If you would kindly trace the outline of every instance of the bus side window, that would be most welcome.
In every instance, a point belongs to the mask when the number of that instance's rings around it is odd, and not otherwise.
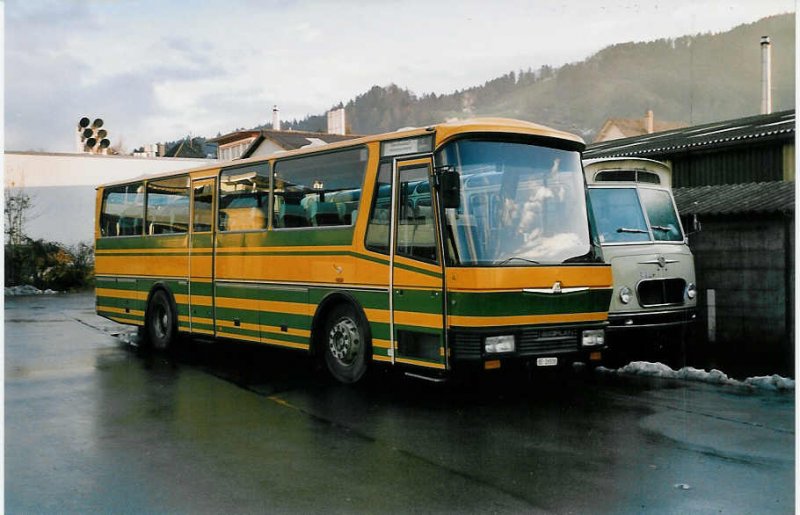
[[[431,193],[427,166],[405,169],[401,168],[398,188],[400,193],[398,204],[399,214],[398,218],[396,250],[397,254],[420,260],[435,262],[437,257],[435,231],[435,222],[431,205]]]
[[[110,187],[104,191],[100,222],[101,236],[106,237],[138,235],[142,235],[144,212],[144,187],[142,183],[136,183],[127,185]]]
[[[365,242],[367,249],[385,254],[389,253],[390,220],[391,200],[391,164],[387,163],[382,163],[379,169],[366,234],[366,240]]]
[[[273,205],[274,227],[281,228],[339,226],[352,224],[352,212],[357,209],[366,168],[367,148],[357,147],[343,150],[280,160],[275,164],[274,183],[274,192],[275,200]]]
[[[219,217],[218,224],[220,231],[241,231],[264,230],[268,225],[269,195],[269,167],[267,163],[227,169],[222,172],[220,182]]]
[[[146,222],[148,235],[184,233],[188,232],[190,203],[189,198],[189,176],[181,176],[165,179],[147,182],[147,199]]]

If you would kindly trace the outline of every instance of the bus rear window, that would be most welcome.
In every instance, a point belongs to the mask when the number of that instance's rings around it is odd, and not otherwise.
[[[100,222],[101,237],[108,237],[142,235],[144,225],[143,221],[144,215],[144,185],[139,183],[109,187],[104,190]]]

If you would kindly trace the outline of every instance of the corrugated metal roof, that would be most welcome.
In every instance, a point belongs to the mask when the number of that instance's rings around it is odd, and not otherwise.
[[[779,138],[793,140],[795,129],[795,109],[764,115],[760,115],[694,126],[633,137],[590,144],[584,153],[585,158],[625,156],[641,156],[671,154],[714,146],[742,143],[747,144],[760,140]]]
[[[706,214],[732,214],[790,212],[794,212],[795,191],[796,183],[792,181],[777,181],[769,182],[702,186],[696,187],[674,188],[673,193],[678,210],[681,215]]]

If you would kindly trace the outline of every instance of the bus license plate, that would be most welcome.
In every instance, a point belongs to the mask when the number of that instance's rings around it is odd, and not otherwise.
[[[556,357],[545,357],[543,358],[537,358],[536,362],[538,367],[549,366],[556,366],[558,363],[558,358]]]

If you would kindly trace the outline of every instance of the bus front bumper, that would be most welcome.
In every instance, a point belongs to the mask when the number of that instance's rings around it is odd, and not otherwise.
[[[451,359],[455,362],[468,362],[475,363],[482,362],[487,364],[503,361],[532,362],[539,364],[553,362],[547,358],[555,358],[559,364],[577,361],[585,361],[590,359],[599,360],[600,354],[605,347],[603,335],[607,326],[606,322],[588,324],[516,327],[512,329],[499,327],[491,328],[454,328],[450,330],[448,339]],[[513,349],[499,352],[491,352],[491,343],[499,337],[513,336]]]
[[[633,312],[625,312],[609,313],[609,325],[606,330],[610,333],[618,333],[637,332],[640,330],[672,328],[678,328],[682,326],[688,326],[694,322],[697,318],[697,312],[696,308],[681,308],[677,309],[653,310]]]

